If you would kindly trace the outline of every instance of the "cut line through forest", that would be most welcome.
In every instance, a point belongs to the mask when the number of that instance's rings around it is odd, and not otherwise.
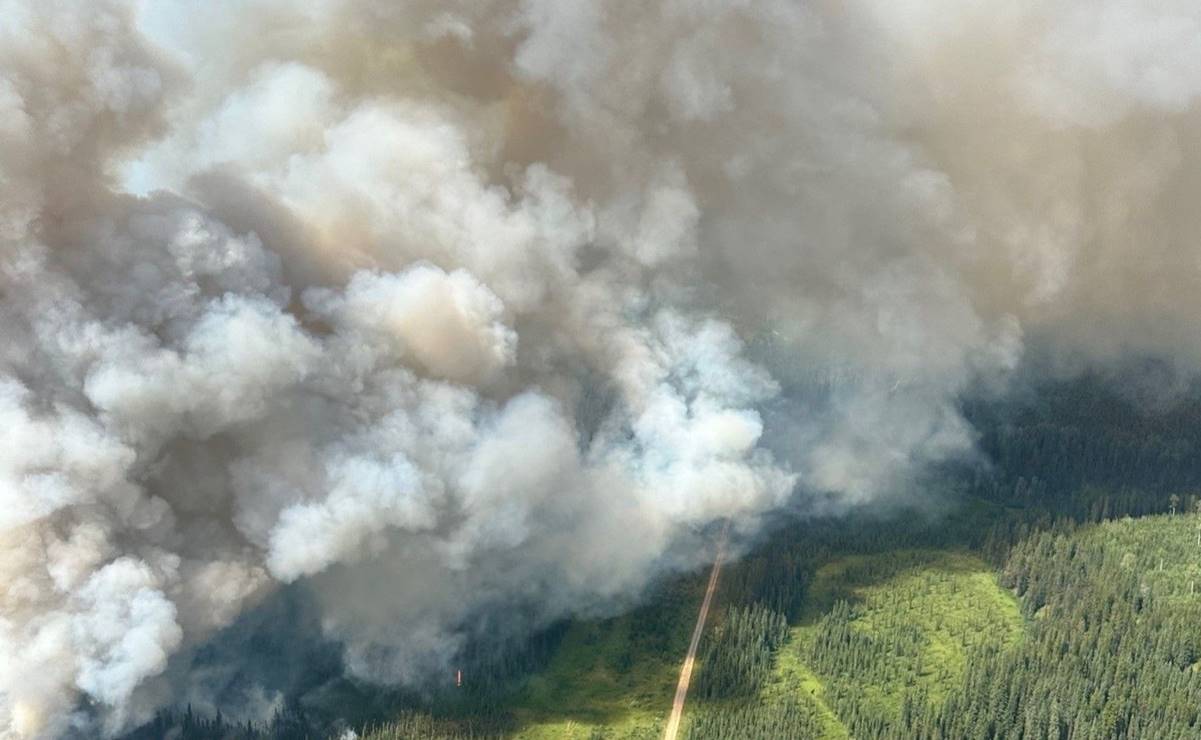
[[[673,702],[671,713],[664,734],[664,740],[676,740],[694,665],[696,654],[720,573],[728,528],[728,523],[724,526],[718,541],[716,553],[705,594],[702,601],[687,653],[683,663]]]

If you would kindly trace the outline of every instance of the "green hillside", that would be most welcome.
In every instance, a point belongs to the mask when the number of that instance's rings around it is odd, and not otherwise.
[[[1022,619],[1013,596],[998,586],[995,576],[982,560],[964,552],[908,550],[838,558],[817,568],[802,615],[776,653],[768,680],[750,703],[767,713],[789,706],[810,716],[810,736],[848,737],[848,722],[853,718],[874,722],[899,722],[905,695],[919,695],[938,703],[963,677],[969,652],[1004,650],[1016,644],[1022,637]],[[693,706],[691,737],[733,737],[751,730],[732,726],[728,718],[716,719],[728,711],[727,703],[700,700]]]
[[[658,738],[666,710],[670,704],[678,676],[680,657],[685,653],[696,610],[703,591],[703,581],[686,578],[660,596],[654,604],[619,618],[600,621],[582,621],[572,624],[546,670],[532,677],[512,702],[512,713],[520,729],[513,736],[528,740],[605,737]]]
[[[1016,739],[1197,738],[1201,727],[1201,513],[1179,513],[1078,525],[1066,521],[1016,529],[1004,560],[991,563],[976,550],[955,546],[889,549],[876,524],[855,528],[814,526],[782,533],[756,552],[728,566],[702,646],[681,736],[693,740],[773,738],[1009,738]],[[558,634],[541,666],[486,693],[456,692],[430,703],[385,711],[391,719],[361,734],[371,740],[407,738],[659,739],[706,574],[697,573],[662,585],[648,604],[617,618],[574,621]],[[227,727],[188,717],[188,738],[289,737],[286,733],[231,733]],[[1196,496],[1177,501],[1180,511],[1195,509]]]
[[[1178,514],[1034,531],[1016,543],[1006,563],[998,570],[971,552],[955,549],[908,549],[844,555],[831,553],[800,578],[806,594],[793,618],[762,604],[724,602],[707,633],[686,714],[685,736],[692,739],[773,737],[854,738],[1197,737],[1201,708],[1201,550],[1197,537],[1201,516]],[[689,579],[654,608],[617,619],[573,624],[546,670],[531,677],[509,710],[517,725],[507,735],[522,738],[658,738],[701,579]],[[751,561],[732,568],[726,598],[740,594]],[[656,641],[648,637],[670,624],[677,637]],[[653,612],[663,618],[652,627],[635,626]]]
[[[1148,413],[1087,378],[1043,389],[1029,399],[997,404],[967,404],[965,414],[982,433],[979,446],[988,466],[951,464],[933,476],[915,508],[877,506],[835,516],[791,519],[724,568],[688,700],[681,736],[691,740],[784,738],[1084,740],[1201,738],[1201,438],[1201,400]],[[638,608],[615,618],[564,622],[498,653],[464,657],[470,667],[463,688],[436,687],[427,693],[377,692],[336,678],[313,678],[327,702],[310,702],[311,691],[265,727],[241,727],[183,712],[163,715],[128,740],[156,740],[171,732],[181,740],[284,739],[338,736],[349,726],[376,740],[399,738],[659,738],[707,574],[698,571],[655,584]]]

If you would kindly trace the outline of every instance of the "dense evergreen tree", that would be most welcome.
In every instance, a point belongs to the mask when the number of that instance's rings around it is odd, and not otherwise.
[[[788,622],[782,613],[756,603],[748,607],[735,607],[728,610],[724,622],[711,632],[702,660],[703,667],[695,690],[697,695],[709,699],[719,699],[743,696],[754,696],[762,687],[771,669],[774,652],[784,641],[788,633]]]
[[[744,705],[727,710],[701,711],[689,722],[685,737],[689,740],[777,740],[781,738],[815,738],[822,734],[822,725],[811,708],[796,698],[777,701]]]
[[[1201,739],[1201,401],[1185,401],[1150,411],[1090,377],[1045,388],[1021,403],[967,402],[964,412],[980,432],[981,460],[947,465],[927,480],[930,508],[848,512],[783,528],[723,572],[712,624],[705,636],[684,730],[691,740],[825,737],[832,721],[859,739],[1091,740],[1105,738]],[[546,668],[567,627],[557,624],[521,646],[473,644],[461,659],[471,681],[459,690],[443,685],[419,694],[364,692],[358,716],[390,721],[363,735],[373,739],[503,737],[520,727],[511,709],[527,680]],[[899,602],[876,609],[874,629],[867,629],[854,586],[883,580],[908,567],[920,573],[925,555],[935,549],[974,553],[996,567],[998,580],[1019,599],[1026,637],[1013,644],[984,639],[995,625],[967,622],[949,636],[964,649],[953,671],[927,661],[929,629],[949,630],[937,614],[922,614],[923,628],[902,618],[881,626],[879,614],[909,615],[922,590],[939,584],[919,580],[889,593]],[[639,671],[649,656],[663,665],[675,664],[702,574],[660,584],[651,599],[623,621],[624,648],[603,670]],[[245,740],[328,737],[338,726],[310,718],[295,705],[263,726],[241,725],[184,711],[165,713],[130,739]],[[781,684],[775,669],[785,654],[821,682],[821,709],[810,689]],[[591,730],[593,738],[656,737],[659,727],[618,732],[601,724]],[[836,561],[842,565],[832,586],[814,587],[819,570]],[[805,640],[790,642],[790,626],[804,621]]]

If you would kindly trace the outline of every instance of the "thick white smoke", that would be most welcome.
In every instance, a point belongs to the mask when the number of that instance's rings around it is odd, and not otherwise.
[[[561,0],[128,3],[112,0],[0,0],[0,652],[0,737],[26,738],[120,732],[171,699],[164,674],[172,655],[203,640],[280,584],[308,578],[353,673],[373,680],[416,682],[459,649],[463,619],[485,610],[515,608],[539,623],[633,596],[656,574],[703,559],[689,535],[723,517],[746,530],[797,492],[820,491],[854,503],[905,489],[920,467],[970,450],[973,433],[955,409],[958,396],[976,385],[1000,387],[1033,341],[1070,366],[1159,353],[1191,370],[1200,361],[1201,113],[1201,8],[1183,0],[1022,0],[1015,2],[688,0],[643,3]]]

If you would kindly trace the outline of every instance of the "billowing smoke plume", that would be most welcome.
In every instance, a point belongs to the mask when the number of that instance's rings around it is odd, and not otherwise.
[[[722,518],[745,530],[792,498],[816,491],[852,503],[904,490],[923,465],[970,451],[973,435],[955,403],[969,388],[999,388],[1036,348],[1064,368],[1160,353],[1187,371],[1201,361],[1201,111],[1201,8],[1191,0],[1035,0],[941,3],[930,0],[668,0],[652,3],[561,0],[124,3],[113,0],[0,0],[0,736],[21,738],[120,732],[168,701],[167,664],[283,584],[305,578],[318,596],[325,631],[345,646],[348,670],[373,681],[412,682],[456,655],[469,615],[513,608],[536,624],[632,596],[664,569],[693,566],[706,555],[694,533]]]

